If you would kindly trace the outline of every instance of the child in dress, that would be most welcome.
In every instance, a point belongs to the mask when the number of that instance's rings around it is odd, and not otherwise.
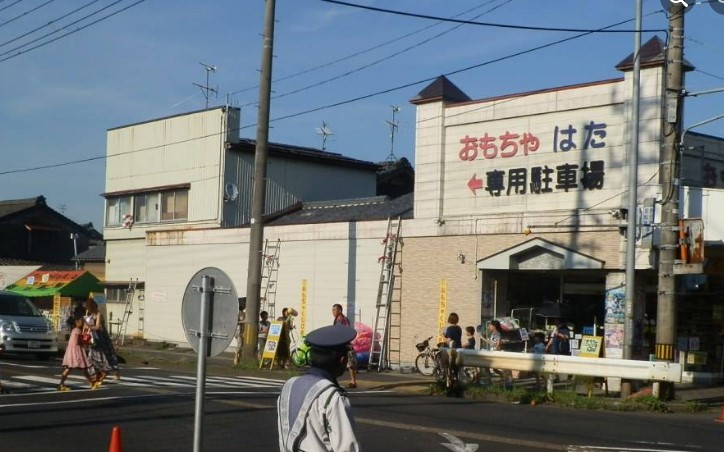
[[[82,317],[78,316],[73,318],[72,328],[65,352],[62,364],[64,369],[61,375],[61,379],[58,388],[59,391],[67,391],[71,389],[64,385],[68,375],[74,369],[81,369],[90,385],[91,389],[96,389],[88,371],[88,363],[83,345],[81,343],[81,337],[84,321]]]

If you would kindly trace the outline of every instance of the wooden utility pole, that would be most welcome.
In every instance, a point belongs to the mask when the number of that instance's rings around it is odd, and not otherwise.
[[[265,205],[266,180],[268,145],[272,68],[275,17],[275,0],[266,0],[264,33],[261,66],[256,146],[255,150],[253,192],[250,238],[248,257],[247,295],[246,314],[244,333],[244,346],[241,353],[244,358],[252,359],[256,357],[256,349],[260,303],[263,242],[264,233],[263,228],[263,217]]]
[[[683,44],[685,7],[680,3],[669,4],[670,17],[669,22],[669,41],[666,53],[665,101],[660,172],[660,183],[662,188],[660,236],[658,272],[657,322],[656,327],[656,360],[673,361],[676,342],[676,282],[674,272],[674,266],[678,248],[679,192],[679,143],[682,129],[683,97]]]

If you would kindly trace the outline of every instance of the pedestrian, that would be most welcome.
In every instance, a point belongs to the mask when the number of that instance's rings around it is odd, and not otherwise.
[[[502,331],[501,323],[497,320],[493,320],[489,322],[487,329],[490,337],[485,340],[488,345],[490,351],[501,351],[505,340],[502,339]],[[512,380],[512,372],[505,369],[493,369],[493,372],[501,376],[503,380],[506,389],[511,390],[513,385]]]
[[[65,381],[72,370],[76,369],[81,370],[88,381],[91,389],[95,389],[94,383],[88,371],[89,365],[84,348],[81,342],[82,330],[84,324],[84,320],[82,316],[78,316],[73,318],[68,322],[68,326],[71,330],[62,363],[63,368],[58,389],[60,391],[67,391],[71,389],[65,385]]]
[[[487,329],[489,337],[484,340],[488,345],[488,349],[492,351],[498,351],[502,349],[502,328],[500,322],[497,320],[493,320],[488,323]]]
[[[459,325],[458,327],[459,317],[457,313],[453,312],[448,317],[448,325],[444,331],[443,335],[447,340],[448,346],[455,349],[462,348],[462,330]]]
[[[533,354],[541,356],[545,353],[546,344],[545,343],[545,337],[544,333],[540,332],[536,332],[533,336],[534,341],[533,350]],[[535,382],[535,386],[537,391],[541,390],[541,371],[534,371]]]
[[[282,315],[276,320],[282,322],[282,330],[277,347],[276,358],[280,369],[285,369],[289,367],[290,351],[292,344],[292,331],[294,328],[294,319],[298,314],[298,312],[292,308],[286,307],[282,309]]]
[[[120,373],[117,356],[106,327],[105,318],[98,308],[97,304],[93,298],[89,298],[86,302],[85,330],[91,334],[92,342],[88,348],[89,372],[94,381],[96,387],[100,386],[110,371],[113,372],[116,379],[120,379]]]
[[[338,385],[337,378],[343,374],[347,364],[349,344],[356,336],[356,331],[348,326],[332,325],[314,330],[306,336],[306,341],[310,346],[311,369],[304,375],[291,378],[284,385],[277,402],[279,446],[280,452],[313,451],[342,452],[356,452],[361,449],[356,437],[354,421],[351,411],[351,407],[345,391]]]
[[[348,352],[347,367],[350,377],[350,383],[348,384],[348,388],[357,388],[357,370],[358,364],[356,354],[351,344]],[[349,319],[343,314],[343,307],[339,304],[334,304],[332,308],[332,313],[334,317],[333,325],[341,325],[351,327]]]
[[[240,305],[240,309],[238,312],[236,333],[235,334],[236,343],[237,343],[236,349],[234,354],[233,363],[235,366],[239,364],[240,359],[242,350],[244,345],[244,327],[246,314],[245,311],[245,297],[244,300],[244,308],[241,307],[241,297],[239,300]]]
[[[257,353],[259,360],[263,354],[264,349],[270,326],[270,323],[268,319],[268,312],[263,310],[260,314],[260,319],[258,327]]]
[[[466,335],[465,340],[465,344],[463,348],[468,349],[476,349],[475,328],[472,326],[467,326],[465,329],[465,333]]]
[[[546,352],[551,354],[564,355],[570,355],[570,330],[566,322],[561,322],[552,332],[546,347]]]

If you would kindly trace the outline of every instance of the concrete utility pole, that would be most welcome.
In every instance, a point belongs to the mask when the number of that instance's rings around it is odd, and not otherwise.
[[[665,100],[663,132],[664,138],[662,145],[660,172],[660,183],[662,187],[662,203],[658,272],[657,323],[656,328],[656,360],[673,361],[676,341],[676,289],[674,267],[678,246],[679,194],[679,142],[682,128],[683,98],[683,44],[685,7],[679,3],[670,3],[669,8],[670,15],[669,24],[670,41],[666,51],[667,70],[665,84]]]
[[[242,350],[242,357],[255,360],[256,355],[255,350],[257,341],[259,313],[260,307],[261,269],[263,246],[263,217],[265,205],[266,179],[269,128],[271,84],[272,74],[273,45],[275,18],[275,0],[266,0],[264,33],[261,66],[256,146],[255,150],[253,195],[248,263],[246,318],[244,332],[244,346]]]
[[[638,175],[637,171],[638,165],[639,139],[640,87],[640,59],[642,16],[642,0],[635,0],[636,6],[633,63],[633,81],[631,103],[631,137],[628,162],[629,172],[628,184],[629,188],[629,196],[627,220],[627,234],[625,284],[625,313],[623,358],[631,360],[633,356],[632,349],[634,326],[634,306],[636,298],[635,287],[635,271],[636,235],[638,223],[637,215],[638,209]],[[622,381],[621,396],[625,398],[631,394],[631,386],[629,381]]]

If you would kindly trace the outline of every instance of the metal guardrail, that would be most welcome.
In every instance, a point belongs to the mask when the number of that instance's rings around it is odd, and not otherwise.
[[[569,374],[585,376],[608,377],[615,377],[633,380],[651,380],[678,383],[682,382],[682,364],[656,361],[630,360],[607,358],[587,358],[574,356],[556,355],[544,355],[529,353],[476,350],[458,349],[458,365],[470,367],[486,367],[498,369],[515,370],[556,374]]]

